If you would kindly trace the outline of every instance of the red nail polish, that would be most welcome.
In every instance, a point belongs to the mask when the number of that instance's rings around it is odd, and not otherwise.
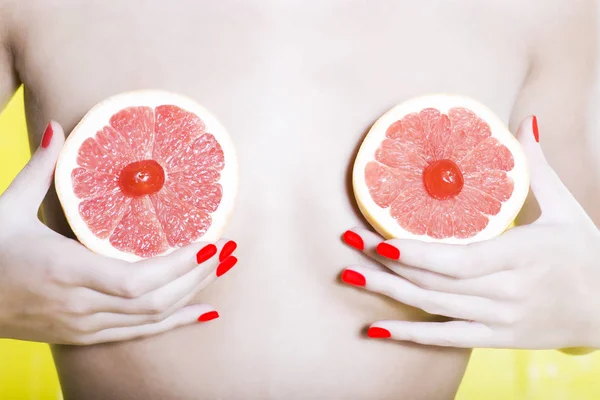
[[[346,283],[351,285],[363,287],[366,286],[366,281],[365,277],[361,274],[357,272],[352,270],[347,269],[345,270],[344,270],[341,276],[341,280]]]
[[[364,249],[364,243],[360,235],[352,231],[348,230],[343,235],[343,239],[345,243],[361,251],[365,250]]]
[[[41,143],[41,147],[46,149],[49,145],[51,141],[53,134],[53,130],[51,124],[52,123],[49,123],[43,135]]]
[[[387,330],[383,328],[377,327],[370,327],[367,334],[371,338],[389,338],[391,337],[391,333]]]
[[[212,257],[217,253],[217,249],[215,245],[213,244],[209,244],[204,247],[196,254],[196,258],[197,264],[200,264],[206,261]]]
[[[198,319],[199,322],[205,322],[219,318],[219,315],[217,311],[210,311],[199,316]]]
[[[538,142],[539,144],[539,132],[538,128],[537,117],[535,116],[533,116],[532,126],[533,130],[534,137],[537,143]]]
[[[216,272],[217,277],[219,277],[223,275],[227,272],[237,263],[238,259],[234,256],[230,256],[218,265]]]
[[[395,247],[387,243],[383,242],[382,242],[377,246],[376,250],[378,254],[387,258],[391,259],[398,260],[400,256],[400,251]]]
[[[234,241],[228,241],[223,247],[220,253],[219,257],[219,261],[222,261],[229,257],[237,247],[237,243]]]

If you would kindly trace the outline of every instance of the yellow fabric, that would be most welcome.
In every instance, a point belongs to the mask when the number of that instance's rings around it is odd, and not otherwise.
[[[600,399],[600,353],[594,353],[583,356],[571,356],[554,351],[475,350],[456,400],[571,400],[593,400]],[[0,399],[62,399],[56,373],[48,346],[11,340],[0,340]],[[4,113],[0,115],[0,192],[4,190],[29,158],[29,152],[23,108],[22,91],[19,91]]]

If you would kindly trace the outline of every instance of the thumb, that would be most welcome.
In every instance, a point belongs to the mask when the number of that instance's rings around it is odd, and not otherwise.
[[[575,199],[546,160],[539,142],[540,138],[537,120],[536,116],[530,116],[521,122],[518,132],[517,137],[523,148],[528,161],[530,172],[530,180],[531,189],[539,205],[542,212],[541,218],[546,219],[563,220],[571,218],[570,215],[580,209]]]
[[[46,128],[42,137],[41,143],[29,161],[13,181],[4,194],[9,201],[14,201],[20,209],[26,208],[28,212],[36,213],[47,192],[51,185],[55,166],[60,152],[63,146],[65,139],[63,129],[57,122],[51,121]]]

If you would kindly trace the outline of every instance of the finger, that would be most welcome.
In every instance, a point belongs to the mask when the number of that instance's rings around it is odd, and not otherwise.
[[[96,305],[98,311],[127,314],[145,314],[150,316],[167,315],[188,304],[196,294],[211,284],[218,278],[222,276],[237,263],[237,257],[229,256],[224,261],[219,263],[216,257],[200,265],[185,275],[160,288],[136,298],[125,298],[117,296],[109,296],[96,292],[91,293],[88,302]]]
[[[51,185],[55,166],[60,152],[64,143],[64,133],[61,126],[56,122],[52,121],[48,125],[42,137],[42,142],[29,161],[13,181],[5,193],[4,197],[9,201],[18,202],[19,208],[36,215],[39,207]]]
[[[222,276],[237,263],[238,259],[233,256],[229,256],[219,263],[217,269],[206,277],[202,279],[200,283],[196,286],[187,294],[182,298],[178,300],[169,308],[161,315],[167,316],[184,306],[188,305],[195,297],[199,293]]]
[[[439,274],[462,279],[475,278],[510,269],[510,262],[506,259],[507,255],[501,244],[502,237],[464,245],[460,245],[404,239],[394,239],[381,242],[375,247],[375,251],[389,262],[398,261],[405,265]],[[366,236],[368,231],[355,227],[352,231],[361,236]]]
[[[202,280],[198,286],[187,296],[174,306],[176,308],[181,305],[188,304],[196,295],[214,282],[237,264],[238,260],[235,256],[231,255],[220,262],[217,268],[213,274],[209,274],[206,278]]]
[[[113,328],[122,327],[130,327],[160,322],[164,320],[186,306],[188,306],[193,299],[201,290],[208,285],[208,276],[187,294],[169,307],[168,305],[160,306],[153,304],[153,312],[149,312],[150,308],[147,306],[140,306],[131,310],[136,312],[125,313],[119,312],[99,312],[77,317],[75,321],[77,330],[86,333],[91,333]],[[122,309],[117,311],[124,311]]]
[[[109,342],[113,342],[134,339],[154,335],[168,331],[181,326],[188,325],[199,322],[206,322],[219,317],[219,315],[214,308],[208,305],[190,305],[179,310],[172,315],[161,321],[154,323],[136,326],[122,327],[107,329],[91,334],[86,335],[79,340],[77,344],[86,345]]]
[[[493,291],[488,281],[480,278],[466,279],[459,279],[446,275],[440,274],[423,269],[412,267],[379,255],[376,250],[377,246],[383,239],[377,234],[368,230],[359,228],[355,228],[344,233],[344,240],[348,239],[352,243],[356,242],[354,238],[358,237],[363,244],[364,253],[384,266],[395,273],[407,279],[425,289],[451,293],[488,297]]]
[[[459,319],[485,321],[491,315],[495,314],[495,304],[490,300],[472,296],[426,290],[401,277],[388,273],[357,266],[352,266],[344,270],[341,277],[343,282],[364,288],[370,291],[382,294],[407,305],[418,308],[430,314],[450,317]]]
[[[139,299],[131,299],[128,305],[124,305],[123,309],[130,311],[130,313],[162,313],[169,314],[186,305],[201,291],[224,275],[223,269],[229,270],[238,262],[237,258],[233,256],[229,256],[208,274],[199,277],[195,279],[187,279],[180,278],[175,282],[146,295]]]
[[[496,340],[493,330],[481,323],[465,321],[433,322],[384,321],[380,321],[371,325],[368,332],[368,336],[372,338],[388,338],[400,341],[408,341],[425,345],[464,348],[494,348],[501,347],[501,343]]]
[[[217,256],[228,241],[223,239],[214,244],[204,242],[192,244],[166,255],[144,260],[134,263],[115,263],[111,261],[107,264],[106,260],[96,258],[93,268],[86,268],[81,284],[103,293],[128,298],[137,298],[168,284],[186,274],[201,264],[210,260],[215,267],[217,264]]]
[[[581,208],[577,202],[547,161],[543,153],[542,148],[539,142],[539,132],[537,119],[534,115],[523,120],[520,125],[518,132],[517,137],[525,152],[528,161],[530,172],[530,185],[533,192],[542,212],[542,219],[547,219],[567,221],[571,221],[575,215],[581,214]]]

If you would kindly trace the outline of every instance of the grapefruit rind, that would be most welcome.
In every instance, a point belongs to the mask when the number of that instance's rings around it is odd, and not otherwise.
[[[77,160],[78,151],[85,140],[96,135],[99,130],[108,125],[111,117],[118,112],[127,107],[145,106],[155,108],[162,105],[173,105],[195,114],[203,121],[206,127],[205,131],[213,135],[221,146],[224,154],[225,164],[218,182],[223,186],[223,195],[217,210],[211,214],[212,222],[208,230],[196,241],[215,242],[220,238],[228,223],[233,211],[238,188],[238,170],[237,157],[234,146],[224,126],[207,110],[192,99],[182,95],[158,90],[139,90],[120,94],[107,98],[92,108],[75,127],[67,139],[59,156],[55,171],[55,185],[58,197],[68,222],[79,241],[89,249],[99,254],[132,262],[143,259],[139,256],[118,250],[110,244],[109,239],[100,239],[90,230],[80,215],[78,205],[82,200],[75,195],[71,178],[71,172],[78,167]],[[169,248],[163,255],[173,252],[177,248]]]
[[[380,117],[372,126],[360,147],[353,168],[353,188],[356,201],[362,214],[377,232],[387,239],[397,238],[421,240],[431,242],[441,242],[455,244],[464,244],[493,238],[501,234],[510,227],[525,202],[529,189],[529,170],[525,154],[519,142],[511,133],[503,122],[488,108],[475,100],[464,96],[447,94],[434,94],[411,99],[396,106]],[[395,219],[391,217],[389,209],[382,208],[376,204],[372,198],[366,183],[364,175],[366,166],[369,161],[375,160],[375,153],[382,142],[385,138],[388,127],[408,114],[418,112],[427,108],[436,108],[442,113],[447,113],[450,108],[460,107],[469,109],[490,125],[492,136],[498,139],[512,153],[514,160],[514,168],[506,173],[514,182],[514,190],[512,196],[502,204],[500,211],[497,215],[489,217],[489,222],[486,228],[469,238],[460,238],[452,237],[441,239],[436,239],[426,235],[416,235],[402,228]]]

